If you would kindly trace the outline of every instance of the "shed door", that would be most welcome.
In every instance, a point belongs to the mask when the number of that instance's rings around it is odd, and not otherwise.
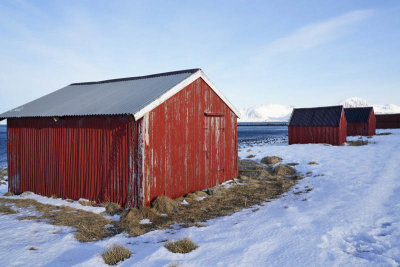
[[[224,118],[222,115],[214,114],[205,114],[205,127],[204,131],[205,135],[204,142],[205,169],[205,177],[206,179],[205,184],[207,187],[211,187],[219,183],[224,180],[225,173],[224,164],[225,160],[224,155],[224,136],[225,132],[224,125],[225,127]]]

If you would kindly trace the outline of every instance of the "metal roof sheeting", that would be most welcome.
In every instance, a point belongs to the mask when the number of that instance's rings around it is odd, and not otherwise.
[[[370,114],[371,114],[373,108],[371,107],[360,107],[358,108],[346,108],[344,109],[347,122],[350,123],[364,122],[368,122]]]
[[[291,118],[288,126],[339,126],[342,112],[343,106],[331,106],[329,107],[305,108],[297,108],[293,110]]]
[[[6,112],[0,115],[0,119],[24,117],[42,117],[65,116],[103,115],[130,114],[134,114],[195,73],[201,69],[191,69],[179,71],[163,73],[144,76],[84,83],[75,83],[58,90],[19,107]]]

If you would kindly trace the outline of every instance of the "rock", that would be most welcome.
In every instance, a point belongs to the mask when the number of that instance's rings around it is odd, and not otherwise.
[[[280,164],[273,169],[273,174],[276,175],[286,176],[295,174],[296,172],[296,170],[292,167],[285,164]]]
[[[310,165],[320,165],[318,163],[314,161],[311,161],[307,163]]]
[[[269,165],[273,165],[278,163],[282,161],[282,158],[275,156],[269,156],[265,157],[261,159],[261,163]]]
[[[292,166],[296,166],[300,164],[295,162],[294,162],[292,163],[287,163],[287,165]]]
[[[170,214],[178,211],[178,209],[176,201],[171,199],[166,196],[160,196],[162,197],[158,197],[152,201],[151,205],[157,212],[162,213]]]

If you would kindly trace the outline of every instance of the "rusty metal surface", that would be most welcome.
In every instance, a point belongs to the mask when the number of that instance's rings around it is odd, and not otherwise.
[[[379,129],[385,129],[400,128],[400,114],[378,114],[374,117],[376,117],[376,128]]]
[[[334,145],[339,145],[343,144],[346,140],[347,134],[347,124],[343,110],[342,113],[339,126],[335,127],[331,126],[289,126],[289,144],[297,144],[320,143],[324,143]]]
[[[139,154],[140,196],[146,206],[157,196],[165,195],[173,198],[178,197],[190,192],[214,186],[238,175],[237,137],[236,116],[229,108],[211,89],[200,77],[174,96],[153,110],[139,121]]]
[[[47,196],[56,195],[60,197],[74,199],[84,198],[100,202],[108,201],[117,202],[123,205],[129,205],[134,201],[135,189],[135,177],[134,173],[136,156],[134,147],[136,135],[136,128],[132,116],[92,116],[90,117],[77,117],[61,119],[56,122],[51,118],[34,118],[8,119],[8,152],[9,190],[18,194],[26,191],[30,191]]]

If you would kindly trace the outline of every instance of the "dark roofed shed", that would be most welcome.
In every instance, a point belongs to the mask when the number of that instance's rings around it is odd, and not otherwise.
[[[293,110],[289,123],[289,144],[321,143],[326,143],[334,145],[342,145],[346,140],[347,125],[342,106],[331,106],[329,107],[303,108],[297,108]]]
[[[371,136],[375,134],[376,126],[376,121],[373,107],[358,107],[354,108],[344,108],[347,124],[347,136],[355,136],[359,135],[364,136]]]

